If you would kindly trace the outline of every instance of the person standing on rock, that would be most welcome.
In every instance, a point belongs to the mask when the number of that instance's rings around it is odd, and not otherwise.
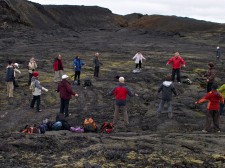
[[[103,65],[100,61],[99,55],[101,54],[97,53],[99,52],[95,53],[95,58],[93,59],[94,69],[94,77],[99,77],[100,64],[101,65]]]
[[[33,109],[35,104],[35,102],[37,102],[36,106],[36,110],[37,112],[41,112],[42,110],[40,109],[41,95],[41,91],[44,90],[46,92],[48,92],[48,89],[45,88],[41,85],[39,79],[38,81],[39,73],[36,71],[34,71],[32,75],[31,84],[31,86],[33,98],[31,102],[30,107],[31,108]]]
[[[31,82],[32,75],[36,68],[37,68],[37,64],[33,56],[30,60],[30,62],[28,64],[28,69],[29,75],[28,86],[30,86]]]
[[[136,69],[139,68],[139,70],[141,70],[142,64],[142,60],[145,59],[146,59],[142,54],[140,50],[139,50],[132,59],[135,59]]]
[[[55,60],[53,66],[55,74],[54,75],[54,82],[58,82],[61,81],[61,78],[63,74],[63,69],[64,69],[62,60],[62,56],[59,54]]]
[[[75,73],[74,78],[74,83],[73,81],[74,85],[77,78],[78,79],[77,84],[80,85],[80,77],[82,66],[85,65],[83,61],[81,60],[79,56],[76,56],[76,57],[73,62],[74,69]]]
[[[63,76],[62,74],[62,81],[60,81],[59,85],[58,83],[57,92],[61,93],[60,94],[60,113],[65,114],[65,117],[68,117],[69,116],[69,112],[68,110],[69,106],[69,102],[71,98],[72,95],[76,96],[77,98],[78,94],[73,91],[71,85],[67,79],[70,77],[64,74]]]
[[[125,126],[129,125],[129,121],[127,111],[127,101],[126,99],[127,95],[132,96],[138,96],[138,94],[133,94],[127,86],[126,86],[124,77],[120,77],[118,86],[117,86],[108,93],[109,96],[114,95],[116,99],[115,105],[115,109],[113,121],[113,125],[116,125],[119,117],[119,109],[122,108],[123,110],[123,114],[124,118]]]
[[[184,59],[180,56],[179,52],[176,52],[174,56],[169,59],[166,65],[172,64],[172,79],[173,83],[175,79],[175,75],[177,75],[177,81],[180,85],[181,82],[180,71],[182,64],[184,68],[186,65]]]
[[[216,90],[221,93],[223,97],[225,103],[225,84],[224,84],[219,88]],[[220,115],[224,115],[223,116],[225,115],[224,108],[224,103],[220,103],[220,111],[219,109]]]
[[[14,85],[13,87],[14,75],[14,68],[12,62],[13,61],[8,61],[8,66],[6,68],[6,75],[7,89],[7,96],[9,97],[13,97],[13,93]]]
[[[172,75],[168,74],[165,79],[165,80],[160,86],[158,90],[158,93],[162,92],[162,95],[160,103],[156,114],[158,118],[160,114],[164,107],[164,104],[167,103],[168,107],[168,117],[171,118],[173,117],[172,106],[172,94],[176,95],[177,97],[177,93],[174,86],[173,82],[171,80],[171,76]]]
[[[206,77],[207,87],[207,92],[210,92],[212,90],[212,86],[215,81],[215,77],[216,73],[214,66],[215,65],[211,62],[209,63],[208,64],[208,70],[206,74],[203,76]]]
[[[216,132],[220,132],[219,121],[220,117],[219,110],[219,103],[224,103],[224,98],[223,100],[222,94],[217,91],[217,84],[214,83],[212,86],[212,91],[211,91],[204,96],[204,97],[199,100],[195,102],[195,104],[199,104],[205,102],[205,101],[209,101],[207,106],[206,119],[205,125],[203,130],[201,131],[205,132],[208,132],[210,130],[211,124],[211,120],[213,119],[214,128]]]

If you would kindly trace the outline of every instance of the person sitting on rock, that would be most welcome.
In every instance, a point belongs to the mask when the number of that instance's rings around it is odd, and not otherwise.
[[[172,93],[174,93],[174,95],[177,95],[177,93],[174,86],[173,82],[171,80],[171,76],[172,75],[168,74],[165,79],[165,80],[160,86],[158,90],[158,93],[162,92],[162,95],[160,103],[156,114],[158,118],[161,112],[164,107],[164,104],[167,103],[168,105],[168,117],[171,118],[173,117],[172,106]]]
[[[146,59],[142,54],[140,50],[139,50],[132,59],[135,59],[136,69],[139,68],[139,71],[141,69],[142,65],[142,60],[145,59]]]
[[[81,70],[83,65],[85,65],[83,61],[81,60],[79,56],[76,56],[76,57],[73,62],[74,69],[75,73],[74,78],[74,85],[77,78],[78,78],[77,84],[80,85],[80,76]]]
[[[195,102],[195,104],[199,104],[205,102],[205,101],[209,101],[207,106],[206,119],[204,129],[203,128],[202,132],[208,132],[210,129],[211,125],[211,121],[213,118],[213,122],[215,131],[220,132],[219,119],[220,119],[219,108],[219,103],[223,103],[224,105],[224,100],[221,93],[220,94],[217,90],[218,87],[216,83],[215,82],[212,86],[212,91],[209,92],[203,97],[199,100]]]

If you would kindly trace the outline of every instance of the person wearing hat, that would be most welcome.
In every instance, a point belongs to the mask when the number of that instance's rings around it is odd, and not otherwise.
[[[57,88],[57,92],[59,92],[60,96],[60,113],[65,114],[65,117],[68,117],[69,116],[69,112],[68,110],[69,106],[69,102],[72,97],[72,95],[77,97],[79,95],[73,91],[70,83],[67,79],[69,78],[69,76],[64,74],[63,76],[62,74],[62,81],[60,81]]]
[[[81,60],[79,56],[76,56],[76,57],[73,62],[74,69],[75,73],[74,78],[74,83],[73,81],[74,85],[77,78],[78,79],[77,84],[80,85],[80,76],[81,70],[83,65],[85,65],[83,61]]]
[[[206,119],[204,129],[203,128],[202,132],[208,132],[210,129],[211,125],[211,121],[213,118],[214,129],[216,132],[220,132],[220,128],[219,123],[220,118],[219,107],[219,103],[220,103],[224,104],[224,100],[221,93],[220,94],[217,90],[218,87],[216,83],[215,82],[212,86],[212,91],[209,92],[203,97],[199,100],[195,102],[195,104],[199,104],[205,102],[205,101],[209,101],[207,106]]]
[[[31,102],[30,107],[31,108],[33,109],[35,104],[35,102],[37,102],[36,105],[36,110],[37,112],[41,112],[42,110],[40,109],[41,95],[41,91],[44,90],[46,92],[48,92],[48,89],[45,88],[41,85],[39,79],[38,81],[39,73],[36,71],[35,70],[32,74],[31,83],[30,88],[32,91],[33,98]]]
[[[129,121],[127,111],[127,95],[132,96],[138,96],[138,94],[133,94],[127,86],[126,86],[124,77],[119,77],[119,84],[108,93],[109,96],[114,95],[116,100],[115,103],[115,109],[113,121],[113,125],[116,125],[118,121],[119,115],[119,109],[122,108],[123,110],[123,114],[124,118],[125,126],[129,125]]]
[[[18,69],[16,68],[19,68],[19,64],[18,63],[14,63],[13,65],[14,71],[14,82],[13,80],[14,90],[16,86],[17,88],[19,86],[16,79],[16,73],[22,74],[20,73],[22,72]]]
[[[209,62],[208,65],[208,70],[206,74],[203,76],[206,77],[207,87],[207,92],[210,92],[212,90],[212,86],[215,81],[215,77],[216,73],[214,66],[215,65],[211,62]]]
[[[53,66],[55,74],[54,75],[54,82],[58,82],[61,81],[61,78],[63,74],[63,69],[64,69],[62,61],[62,56],[59,54],[55,60]]]
[[[7,89],[7,96],[9,97],[13,97],[13,93],[14,85],[13,87],[14,75],[14,70],[13,66],[12,61],[8,61],[8,66],[6,68],[6,75]]]
[[[100,62],[99,55],[101,55],[97,52],[96,54],[95,52],[95,56],[93,60],[94,68],[94,77],[99,77],[99,75],[100,65],[104,65]]]
[[[32,75],[36,68],[37,68],[37,64],[34,58],[35,57],[32,57],[29,62],[28,64],[28,68],[29,76],[28,84],[30,87]]]
[[[173,117],[172,106],[172,94],[176,95],[177,97],[177,93],[174,86],[173,82],[171,80],[171,76],[172,75],[168,74],[165,79],[165,80],[160,86],[158,90],[158,93],[162,92],[162,95],[161,100],[159,106],[157,110],[157,116],[158,118],[160,114],[163,109],[165,103],[169,104],[168,105],[168,117],[171,118]]]
[[[138,68],[141,69],[142,61],[144,59],[146,59],[142,54],[140,50],[139,50],[132,59],[135,59],[136,69]]]
[[[181,82],[180,73],[181,66],[185,67],[186,65],[184,59],[180,56],[179,52],[176,52],[173,57],[170,58],[166,64],[167,65],[172,64],[172,80],[174,83],[175,77],[176,74],[177,76],[177,81],[180,85]]]

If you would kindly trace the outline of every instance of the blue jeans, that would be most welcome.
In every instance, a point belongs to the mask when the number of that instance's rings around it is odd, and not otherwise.
[[[159,108],[157,110],[157,116],[159,116],[159,115],[163,109],[164,108],[164,104],[167,103],[168,107],[168,111],[167,109],[168,113],[168,117],[171,118],[172,118],[173,115],[172,110],[172,101],[161,100],[159,106]]]

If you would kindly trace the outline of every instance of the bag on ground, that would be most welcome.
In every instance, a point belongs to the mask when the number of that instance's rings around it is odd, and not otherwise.
[[[101,127],[101,133],[111,133],[113,131],[113,127],[114,127],[112,123],[106,122],[104,122]]]
[[[61,130],[63,129],[62,122],[60,121],[56,121],[52,126],[52,130],[54,131]]]
[[[78,127],[70,127],[70,130],[71,132],[82,133],[84,132],[84,128],[80,126]]]
[[[93,119],[90,117],[91,118],[86,118],[84,121],[83,128],[84,126],[84,132],[97,132],[97,126]]]
[[[83,87],[84,85],[84,87],[89,86],[93,86],[91,80],[89,79],[84,79]]]

